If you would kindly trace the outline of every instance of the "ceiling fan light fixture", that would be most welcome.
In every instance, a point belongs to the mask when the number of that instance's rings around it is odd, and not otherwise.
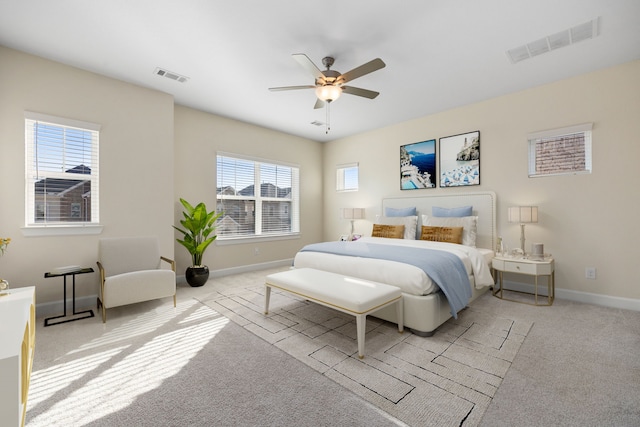
[[[321,100],[326,102],[330,102],[334,101],[339,98],[342,93],[342,88],[338,86],[330,85],[325,85],[323,86],[318,86],[316,89],[316,96]]]

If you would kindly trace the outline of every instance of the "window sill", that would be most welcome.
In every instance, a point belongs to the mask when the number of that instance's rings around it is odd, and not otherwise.
[[[22,234],[27,237],[48,236],[79,235],[94,235],[101,234],[103,229],[102,225],[91,224],[93,225],[59,225],[35,226],[21,227]]]

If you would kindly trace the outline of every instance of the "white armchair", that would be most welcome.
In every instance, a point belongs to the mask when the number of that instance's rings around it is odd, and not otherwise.
[[[99,240],[98,260],[97,264],[99,269],[101,281],[100,291],[98,299],[98,308],[102,307],[103,324],[106,322],[106,309],[114,307],[172,296],[176,307],[176,286],[175,261],[160,255],[157,237],[127,237],[125,238],[104,238]],[[168,263],[172,269],[161,268],[161,261]]]

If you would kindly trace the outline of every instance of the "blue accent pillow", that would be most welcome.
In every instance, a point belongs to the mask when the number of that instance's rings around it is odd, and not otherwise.
[[[385,211],[384,216],[389,217],[397,217],[416,216],[417,214],[416,207],[400,208],[395,208],[385,207]]]
[[[432,216],[437,217],[461,217],[472,216],[472,212],[473,208],[472,206],[466,206],[454,208],[445,208],[433,206],[432,209]]]

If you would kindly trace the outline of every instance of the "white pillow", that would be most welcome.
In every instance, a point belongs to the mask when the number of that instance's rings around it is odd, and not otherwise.
[[[376,223],[384,225],[404,225],[404,239],[416,240],[417,216],[391,217],[376,215]]]
[[[463,227],[462,244],[467,246],[474,247],[476,246],[477,227],[477,216],[456,217],[435,217],[426,215],[422,215],[422,225],[444,227]]]

